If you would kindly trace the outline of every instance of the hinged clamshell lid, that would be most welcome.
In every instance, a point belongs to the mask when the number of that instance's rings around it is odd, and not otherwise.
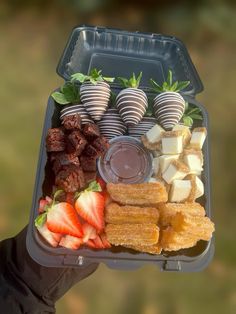
[[[141,70],[143,74],[140,88],[146,90],[150,89],[149,79],[152,78],[160,84],[166,80],[169,68],[173,73],[173,80],[184,81],[190,81],[189,86],[180,93],[187,95],[195,95],[203,90],[203,86],[198,74],[184,45],[180,40],[174,37],[150,33],[130,32],[114,29],[86,26],[74,28],[57,67],[57,73],[67,81],[73,73],[80,72],[88,74],[92,68],[102,69],[104,76],[117,77],[130,77],[134,71],[137,75]],[[119,85],[116,83],[111,84],[115,87]]]

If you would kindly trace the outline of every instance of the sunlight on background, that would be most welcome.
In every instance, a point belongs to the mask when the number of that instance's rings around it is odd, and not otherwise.
[[[235,102],[236,36],[236,11],[234,1],[205,1],[196,6],[195,1],[130,1],[87,0],[57,1],[36,0],[16,1],[1,1],[0,8],[0,104],[1,108],[0,123],[0,239],[14,235],[27,223],[29,215],[45,109],[49,93],[62,83],[55,70],[72,28],[81,24],[96,25],[172,35],[184,40],[205,87],[205,91],[196,97],[206,106],[210,116],[210,129],[212,165],[213,219],[216,224],[216,255],[208,269],[201,273],[191,274],[161,273],[154,264],[132,272],[112,271],[102,264],[94,275],[80,283],[70,291],[57,303],[57,313],[80,314],[133,314],[212,314],[236,314],[236,275],[235,224],[236,214],[234,206],[235,166],[236,155],[235,140],[235,126],[236,106]]]

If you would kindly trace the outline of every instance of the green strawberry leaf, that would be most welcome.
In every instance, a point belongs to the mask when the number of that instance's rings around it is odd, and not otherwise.
[[[128,86],[129,88],[129,83],[128,79],[122,77],[118,77],[117,79],[123,87],[127,88]]]
[[[71,102],[65,97],[66,96],[62,93],[57,91],[58,92],[54,92],[51,94],[52,98],[56,101],[56,103],[63,105],[65,105]]]
[[[174,92],[175,92],[178,85],[178,81],[177,81],[171,86],[170,90]]]
[[[191,114],[191,118],[194,119],[198,120],[202,120],[203,118],[201,115],[197,114],[193,113],[195,114]]]
[[[166,81],[169,87],[170,89],[172,85],[172,72],[170,69],[168,72],[167,80]]]
[[[91,77],[90,80],[90,82],[94,85],[98,84],[97,83],[97,80]]]
[[[46,222],[47,216],[47,212],[45,212],[41,214],[35,219],[35,224],[36,228],[39,228],[43,226]]]
[[[185,126],[191,127],[193,124],[193,119],[191,117],[187,116],[183,116],[183,121]]]
[[[78,102],[80,99],[79,94],[79,90],[77,86],[73,83],[72,82],[68,82],[61,88],[61,92],[65,95],[65,98],[70,102]]]
[[[91,182],[90,183],[87,189],[85,190],[88,191],[97,192],[101,192],[102,190],[100,184],[96,181],[95,180]]]
[[[176,87],[176,92],[178,92],[186,88],[190,83],[190,81],[181,81],[180,83],[179,81],[177,88]]]
[[[88,80],[88,76],[81,73],[76,73],[72,75],[71,76],[71,80],[73,81],[75,80],[80,82],[81,83],[86,82],[84,81]]]
[[[150,79],[150,82],[152,86],[152,89],[157,92],[160,93],[163,91],[161,86],[152,79]]]
[[[142,71],[141,71],[138,76],[136,80],[136,87],[138,88],[140,84],[142,77]]]
[[[103,80],[107,82],[114,82],[115,78],[109,77],[103,77]]]
[[[56,202],[56,199],[63,193],[65,192],[62,190],[58,190],[54,193],[53,197],[53,201],[51,206],[52,208],[54,204],[55,206]]]

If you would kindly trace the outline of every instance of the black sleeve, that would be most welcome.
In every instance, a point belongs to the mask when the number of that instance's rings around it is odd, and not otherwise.
[[[95,271],[99,264],[94,263],[84,267],[78,268],[50,268],[44,267],[36,263],[29,255],[26,248],[26,238],[27,228],[24,228],[16,237],[0,242],[0,313],[9,314],[27,313],[28,314],[38,314],[55,313],[55,302],[62,296],[76,283],[85,278]]]

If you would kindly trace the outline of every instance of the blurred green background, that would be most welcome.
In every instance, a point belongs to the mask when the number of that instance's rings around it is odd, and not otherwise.
[[[236,151],[235,144],[235,125],[236,105],[235,101],[236,53],[236,14],[235,1],[206,0],[198,1],[166,1],[80,0],[60,1],[32,0],[25,1],[15,0],[7,1],[1,0],[0,5],[0,104],[1,108],[0,127],[0,239],[12,236],[22,229],[28,220],[45,109],[48,96],[52,90],[63,82],[56,74],[55,69],[69,35],[73,27],[80,24],[98,25],[133,30],[147,31],[177,36],[184,41],[205,86],[205,91],[197,97],[206,107],[209,112],[211,125],[210,131],[211,147],[213,206],[214,220],[216,224],[216,251],[214,260],[204,272],[193,274],[161,273],[154,265],[146,266],[134,272],[113,271],[101,265],[96,273],[73,288],[57,305],[57,313],[80,314],[134,314],[209,314],[236,313],[236,272],[235,225],[236,217],[234,192]]]

